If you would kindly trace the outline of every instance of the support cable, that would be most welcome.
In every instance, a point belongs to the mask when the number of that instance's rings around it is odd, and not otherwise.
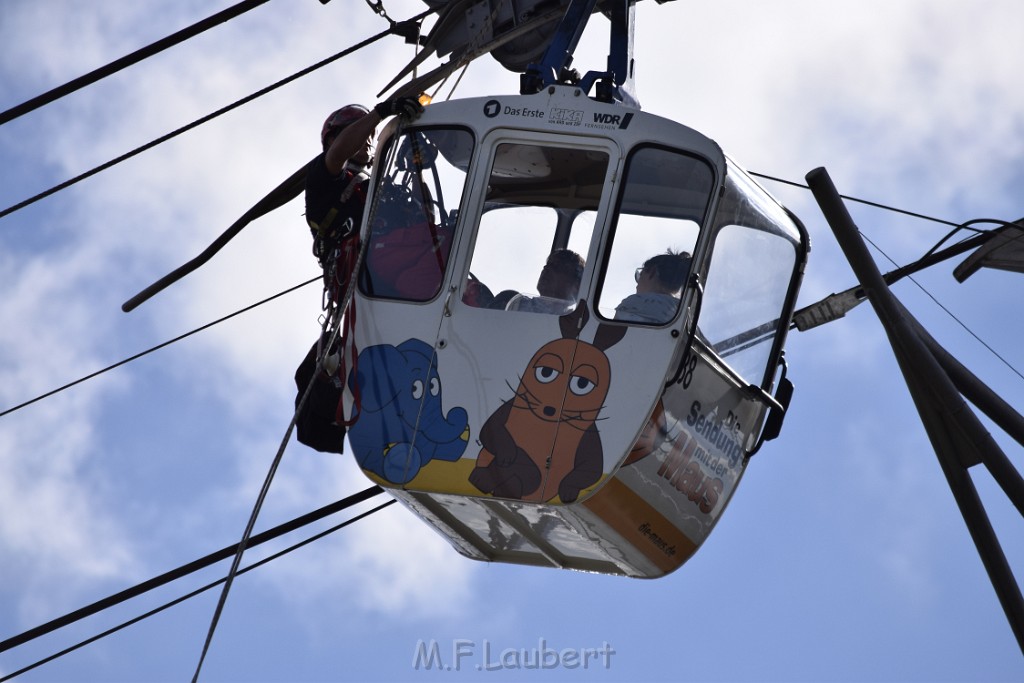
[[[842,199],[909,216],[958,228],[960,228],[962,224],[906,210],[875,202],[846,195],[839,195]],[[804,189],[812,189],[806,184],[788,180],[777,177],[755,172],[748,171],[749,175]]]
[[[15,212],[139,154],[226,113],[335,61],[369,45],[386,36],[395,33],[397,29],[388,29],[298,72],[180,128],[83,173],[0,211],[0,219]],[[428,10],[407,21],[418,21],[430,14],[435,10]],[[408,22],[400,22],[400,25]]]
[[[97,69],[0,113],[0,125],[1,125],[74,92],[195,36],[261,5],[269,0],[246,0],[220,12]]]
[[[133,625],[222,584],[227,578],[221,578],[131,619],[27,666],[0,678],[0,683],[7,681],[38,667]],[[269,562],[320,539],[383,509],[397,502],[394,498],[390,500],[327,529],[239,570],[238,575],[244,574]],[[257,545],[256,540],[262,535],[253,538],[253,545]]]
[[[1018,222],[1005,221],[1000,219],[988,218],[976,218],[960,224],[941,239],[925,254],[926,258],[940,248],[945,242],[950,240],[958,231],[965,230],[980,234],[987,232],[973,227],[979,224],[990,224],[997,225],[1003,228],[1019,228],[1020,226]]]
[[[0,412],[0,417],[4,416],[68,389],[95,377],[161,349],[253,309],[313,283],[322,280],[322,276],[318,276],[238,310],[164,342],[80,378],[29,400]]]
[[[0,642],[0,653],[6,651],[97,613],[214,564],[230,557],[238,550],[236,544],[221,549],[198,559],[60,617]],[[364,501],[383,492],[379,486],[374,485],[364,490],[253,536],[250,540],[250,546],[259,545]]]
[[[908,279],[939,307],[943,312],[953,320],[990,353],[1018,377],[1024,380],[1024,374],[998,352],[975,332],[926,288],[922,285],[912,276],[908,275]],[[858,234],[892,264],[897,265],[895,261],[871,239],[858,230]],[[997,222],[992,219],[979,219],[975,221],[969,221],[963,225],[976,222]],[[922,260],[927,258],[934,253],[934,246]],[[939,242],[940,245],[948,236]]]

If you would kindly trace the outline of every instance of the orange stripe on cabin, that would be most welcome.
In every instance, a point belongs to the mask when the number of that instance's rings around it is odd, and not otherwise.
[[[697,545],[663,515],[617,478],[612,478],[598,492],[582,503],[592,512],[646,556],[653,564],[666,573],[675,570],[696,551]]]

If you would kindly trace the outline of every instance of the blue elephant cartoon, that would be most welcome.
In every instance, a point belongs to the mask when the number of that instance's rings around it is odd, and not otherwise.
[[[453,407],[446,417],[442,410],[441,385],[433,349],[420,339],[410,339],[397,346],[383,344],[369,347],[359,352],[357,365],[349,375],[348,384],[351,391],[359,397],[355,424],[349,429],[349,440],[359,466],[393,483],[403,484],[412,480],[431,459],[454,461],[461,457],[468,445],[468,417],[465,408]]]

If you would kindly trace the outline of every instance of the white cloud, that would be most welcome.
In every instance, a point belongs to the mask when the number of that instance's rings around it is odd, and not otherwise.
[[[303,549],[301,561],[275,563],[271,569],[261,573],[261,578],[297,604],[309,606],[329,601],[340,606],[353,607],[362,613],[391,618],[400,616],[404,621],[449,619],[463,615],[475,591],[478,565],[458,555],[448,543],[399,505],[392,505]],[[331,519],[331,525],[387,501],[386,493]],[[349,481],[346,490],[356,490]],[[253,558],[265,554],[253,552]]]
[[[885,401],[890,407],[890,418],[884,422],[874,419],[858,419],[850,415],[842,431],[847,454],[844,470],[849,473],[849,484],[860,491],[865,502],[873,508],[852,524],[864,524],[868,533],[860,540],[861,548],[885,574],[887,590],[904,602],[918,606],[935,604],[940,598],[933,569],[942,557],[943,526],[948,520],[946,516],[934,514],[933,506],[936,498],[945,493],[942,474],[923,429],[912,410],[910,394],[900,384],[894,382],[890,390],[895,396]]]
[[[378,611],[395,616],[402,614],[412,618],[447,617],[457,614],[468,604],[475,588],[471,562],[462,558],[436,533],[426,533],[423,524],[406,511],[396,510],[374,517],[374,524],[359,524],[351,530],[352,541],[344,555],[344,561],[355,571],[351,585],[361,586],[356,598],[363,609]]]
[[[0,453],[0,546],[8,585],[16,585],[15,576],[64,585],[118,576],[135,569],[129,542],[115,511],[109,508],[105,495],[106,477],[88,464],[100,441],[94,425],[102,398],[126,387],[123,379],[108,378],[31,405],[1,418]],[[94,287],[99,274],[87,247],[69,245],[48,258],[0,256],[0,269],[4,273],[5,295],[0,301],[0,319],[15,321],[0,328],[0,401],[8,409],[79,377],[83,368],[97,368],[102,334],[91,311],[67,305],[76,295],[76,290]],[[52,591],[35,600],[39,610],[60,591]]]
[[[985,2],[967,17],[948,2],[910,3],[863,2],[848,6],[790,1],[783,8],[773,3],[718,2],[639,6],[642,23],[638,28],[640,96],[648,109],[680,119],[716,138],[727,150],[750,169],[798,180],[814,166],[827,166],[843,192],[903,205],[924,212],[942,212],[954,200],[972,198],[976,207],[989,206],[1001,188],[993,170],[1018,158],[1024,139],[1024,97],[1018,88],[1012,52],[1007,52],[1023,9],[1013,2]],[[681,25],[684,38],[671,58],[663,51]]]

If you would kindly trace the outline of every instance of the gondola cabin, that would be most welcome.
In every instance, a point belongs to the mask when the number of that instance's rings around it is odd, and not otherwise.
[[[778,428],[791,385],[784,378],[783,345],[810,245],[804,226],[704,136],[678,123],[628,107],[594,101],[573,86],[555,85],[534,94],[434,103],[413,125],[390,124],[381,137],[363,229],[364,252],[354,296],[356,359],[346,387],[357,420],[349,432],[350,447],[362,470],[471,558],[645,577],[665,576],[687,560],[710,533],[734,493],[752,453]],[[642,290],[667,272],[669,283],[656,292]]]

